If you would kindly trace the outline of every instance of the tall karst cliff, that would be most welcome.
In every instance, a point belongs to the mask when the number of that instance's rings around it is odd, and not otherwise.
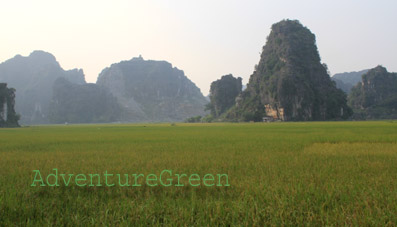
[[[15,89],[13,88],[8,88],[6,83],[0,83],[0,127],[17,127],[19,126],[18,122],[19,118],[19,115],[17,115],[14,108],[15,102]]]
[[[209,94],[210,103],[205,107],[211,111],[211,116],[217,118],[222,114],[235,105],[235,100],[238,95],[242,92],[242,78],[238,77],[238,78],[233,77],[234,76],[231,74],[225,75],[221,77],[221,79],[212,82],[210,88],[210,96]]]
[[[227,118],[235,120],[236,119],[246,121],[250,120],[261,121],[263,117],[267,116],[286,121],[327,120],[336,119],[346,119],[353,113],[346,103],[346,96],[344,92],[336,88],[335,84],[331,80],[328,74],[326,65],[321,63],[320,57],[316,45],[315,35],[298,21],[294,20],[284,20],[273,25],[271,32],[267,39],[267,42],[262,51],[260,60],[249,80],[247,87],[238,98],[236,106],[229,111]]]
[[[108,89],[118,100],[122,107],[126,109],[122,115],[123,121],[129,121],[133,122],[142,121],[182,121],[189,117],[200,115],[204,115],[204,109],[207,101],[198,87],[185,76],[184,72],[174,67],[169,63],[165,61],[144,60],[142,57],[138,57],[112,65],[101,72],[97,81],[98,85]]]

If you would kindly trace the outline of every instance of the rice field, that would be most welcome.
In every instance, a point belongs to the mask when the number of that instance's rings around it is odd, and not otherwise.
[[[175,225],[190,226],[242,225],[247,226],[320,226],[324,225],[373,226],[397,226],[397,121],[374,121],[370,122],[318,122],[276,123],[144,124],[35,126],[12,129],[0,129],[0,226],[26,225],[31,226],[56,225],[77,226],[98,225],[121,226]],[[173,183],[165,187],[159,179],[163,170],[172,171],[165,174]],[[88,180],[89,174],[98,174],[101,178],[101,186]],[[55,176],[47,177],[54,173],[57,168],[59,186],[48,186],[55,184]],[[87,181],[81,180],[79,185],[75,179],[85,175]],[[103,173],[114,174],[105,182]],[[218,174],[225,174],[218,187]],[[38,180],[37,171],[39,171],[45,187]],[[186,174],[178,179],[177,174]],[[147,177],[152,180],[147,184]]]

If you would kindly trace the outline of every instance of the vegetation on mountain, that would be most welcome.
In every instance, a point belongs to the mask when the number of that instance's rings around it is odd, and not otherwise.
[[[115,96],[128,113],[123,116],[123,120],[132,122],[143,121],[169,122],[182,121],[187,118],[199,115],[205,115],[204,107],[207,103],[206,99],[202,94],[199,88],[185,76],[183,71],[178,69],[165,61],[144,60],[141,56],[131,60],[113,64],[108,68],[104,69],[100,74],[97,81],[98,85],[107,89]]]
[[[19,55],[0,64],[0,82],[3,82],[16,89],[15,109],[21,116],[20,124],[38,124],[49,123],[49,105],[51,101],[54,81],[60,78],[64,78],[76,84],[85,84],[84,74],[81,69],[75,69],[67,71],[63,70],[52,54],[42,51],[34,51],[27,57],[23,57]]]
[[[210,111],[213,117],[218,117],[224,113],[233,106],[235,105],[235,100],[238,95],[242,92],[242,78],[238,77],[238,78],[232,77],[234,76],[230,74],[220,77],[222,78],[211,83],[210,92],[209,99],[210,97],[210,103],[207,104],[206,109]]]
[[[349,94],[352,87],[353,87],[358,83],[362,80],[361,79],[362,75],[368,72],[370,70],[360,70],[362,71],[354,72],[348,72],[335,74],[331,79],[336,82],[336,87],[342,90],[346,93]]]
[[[298,21],[294,20],[284,20],[273,25],[272,30],[263,49],[260,61],[250,79],[247,87],[237,99],[236,106],[231,109],[227,114],[226,118],[230,120],[247,121],[261,121],[262,117],[270,116],[276,119],[290,121],[327,120],[347,119],[351,115],[352,111],[346,104],[346,96],[344,92],[337,88],[328,75],[326,65],[321,63],[319,54],[316,46],[315,35]]]
[[[95,84],[75,84],[70,82],[63,78],[58,78],[55,82],[53,88],[53,96],[49,110],[49,119],[51,123],[99,123],[114,122],[120,120],[122,109],[118,103],[116,98],[104,89]]]
[[[202,116],[194,116],[196,117],[191,117],[186,119],[184,122],[187,123],[197,123],[202,122]]]
[[[378,66],[370,70],[365,74],[362,77],[361,83],[352,88],[351,92],[348,98],[349,105],[353,108],[355,113],[354,116],[355,119],[393,119],[397,118],[397,73],[389,73],[385,67]]]

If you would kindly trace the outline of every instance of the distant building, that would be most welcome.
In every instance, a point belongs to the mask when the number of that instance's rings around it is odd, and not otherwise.
[[[263,119],[264,122],[266,117],[266,121],[270,121],[269,120],[271,117],[272,121],[279,120],[284,121],[285,117],[284,116],[284,108],[279,107],[279,106],[277,103],[275,106],[269,105],[271,104],[266,104],[265,107],[266,116]]]
[[[272,117],[266,116],[264,117],[263,118],[263,122],[273,122],[274,120],[274,118]]]

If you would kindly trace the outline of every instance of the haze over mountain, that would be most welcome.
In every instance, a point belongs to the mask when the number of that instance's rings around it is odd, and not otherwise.
[[[52,123],[100,123],[115,122],[120,120],[123,110],[117,101],[117,99],[106,90],[95,84],[90,83],[86,84],[75,84],[61,77],[54,82],[53,89],[53,95],[49,109],[49,121]]]
[[[348,94],[350,93],[351,88],[361,81],[361,79],[362,75],[368,72],[370,70],[360,70],[362,71],[354,72],[348,72],[335,74],[331,79],[336,82],[336,86],[343,91]]]
[[[52,54],[42,51],[35,51],[25,58],[19,55],[0,64],[0,82],[4,82],[16,89],[16,112],[21,115],[21,124],[70,123],[85,123],[121,121],[128,122],[151,121],[182,121],[188,117],[204,114],[204,106],[208,102],[197,87],[184,75],[183,71],[173,67],[170,63],[163,61],[146,61],[141,58],[135,58],[130,61],[124,61],[103,70],[98,79],[98,84],[86,84],[82,69],[63,70]]]
[[[205,114],[204,107],[208,102],[201,92],[199,88],[184,75],[184,72],[174,67],[169,63],[165,61],[144,60],[141,56],[130,60],[121,62],[104,69],[100,74],[97,81],[98,85],[107,89],[117,98],[122,107],[127,110],[122,117],[123,121],[182,121],[189,117]]]
[[[327,73],[327,67],[321,63],[315,40],[315,35],[298,21],[294,20],[284,20],[273,25],[272,30],[263,49],[259,63],[250,78],[247,88],[239,97],[236,105],[228,114],[227,118],[230,119],[261,121],[263,116],[267,116],[288,121],[346,119],[351,115],[351,109],[347,106],[345,93],[337,88]]]
[[[8,84],[8,86],[16,89],[16,103],[15,107],[16,111],[21,117],[20,123],[25,124],[34,124],[49,123],[48,115],[49,111],[49,104],[51,100],[53,88],[52,87],[55,80],[59,78],[64,78],[76,84],[85,84],[84,74],[81,69],[75,69],[66,71],[61,68],[60,65],[52,54],[42,51],[33,51],[27,58],[19,55],[0,64],[0,82],[4,82]]]
[[[336,85],[348,92],[353,83],[363,74],[362,81],[355,86],[349,97],[349,104],[356,110],[355,118],[361,119],[374,118],[396,118],[396,75],[379,66],[375,69],[349,73],[337,74],[331,79],[327,72],[327,66],[321,62],[314,35],[297,20],[284,20],[273,25],[272,30],[263,49],[260,61],[250,79],[246,89],[242,89],[242,79],[227,75],[212,83],[210,97],[204,97],[198,87],[185,76],[183,72],[165,61],[144,60],[141,56],[114,64],[104,69],[98,77],[96,84],[86,84],[82,69],[63,70],[52,54],[42,51],[35,51],[27,57],[17,56],[0,64],[0,82],[9,84],[16,96],[15,110],[21,117],[21,124],[66,123],[145,122],[163,122],[182,121],[188,118],[197,118],[206,115],[205,106],[211,111],[211,115],[207,115],[206,120],[259,121],[264,117],[287,121],[328,120],[346,119],[352,114],[352,110],[346,103],[346,94],[336,87],[332,80],[336,81]],[[1,115],[4,123],[4,109],[9,107],[3,107]]]

